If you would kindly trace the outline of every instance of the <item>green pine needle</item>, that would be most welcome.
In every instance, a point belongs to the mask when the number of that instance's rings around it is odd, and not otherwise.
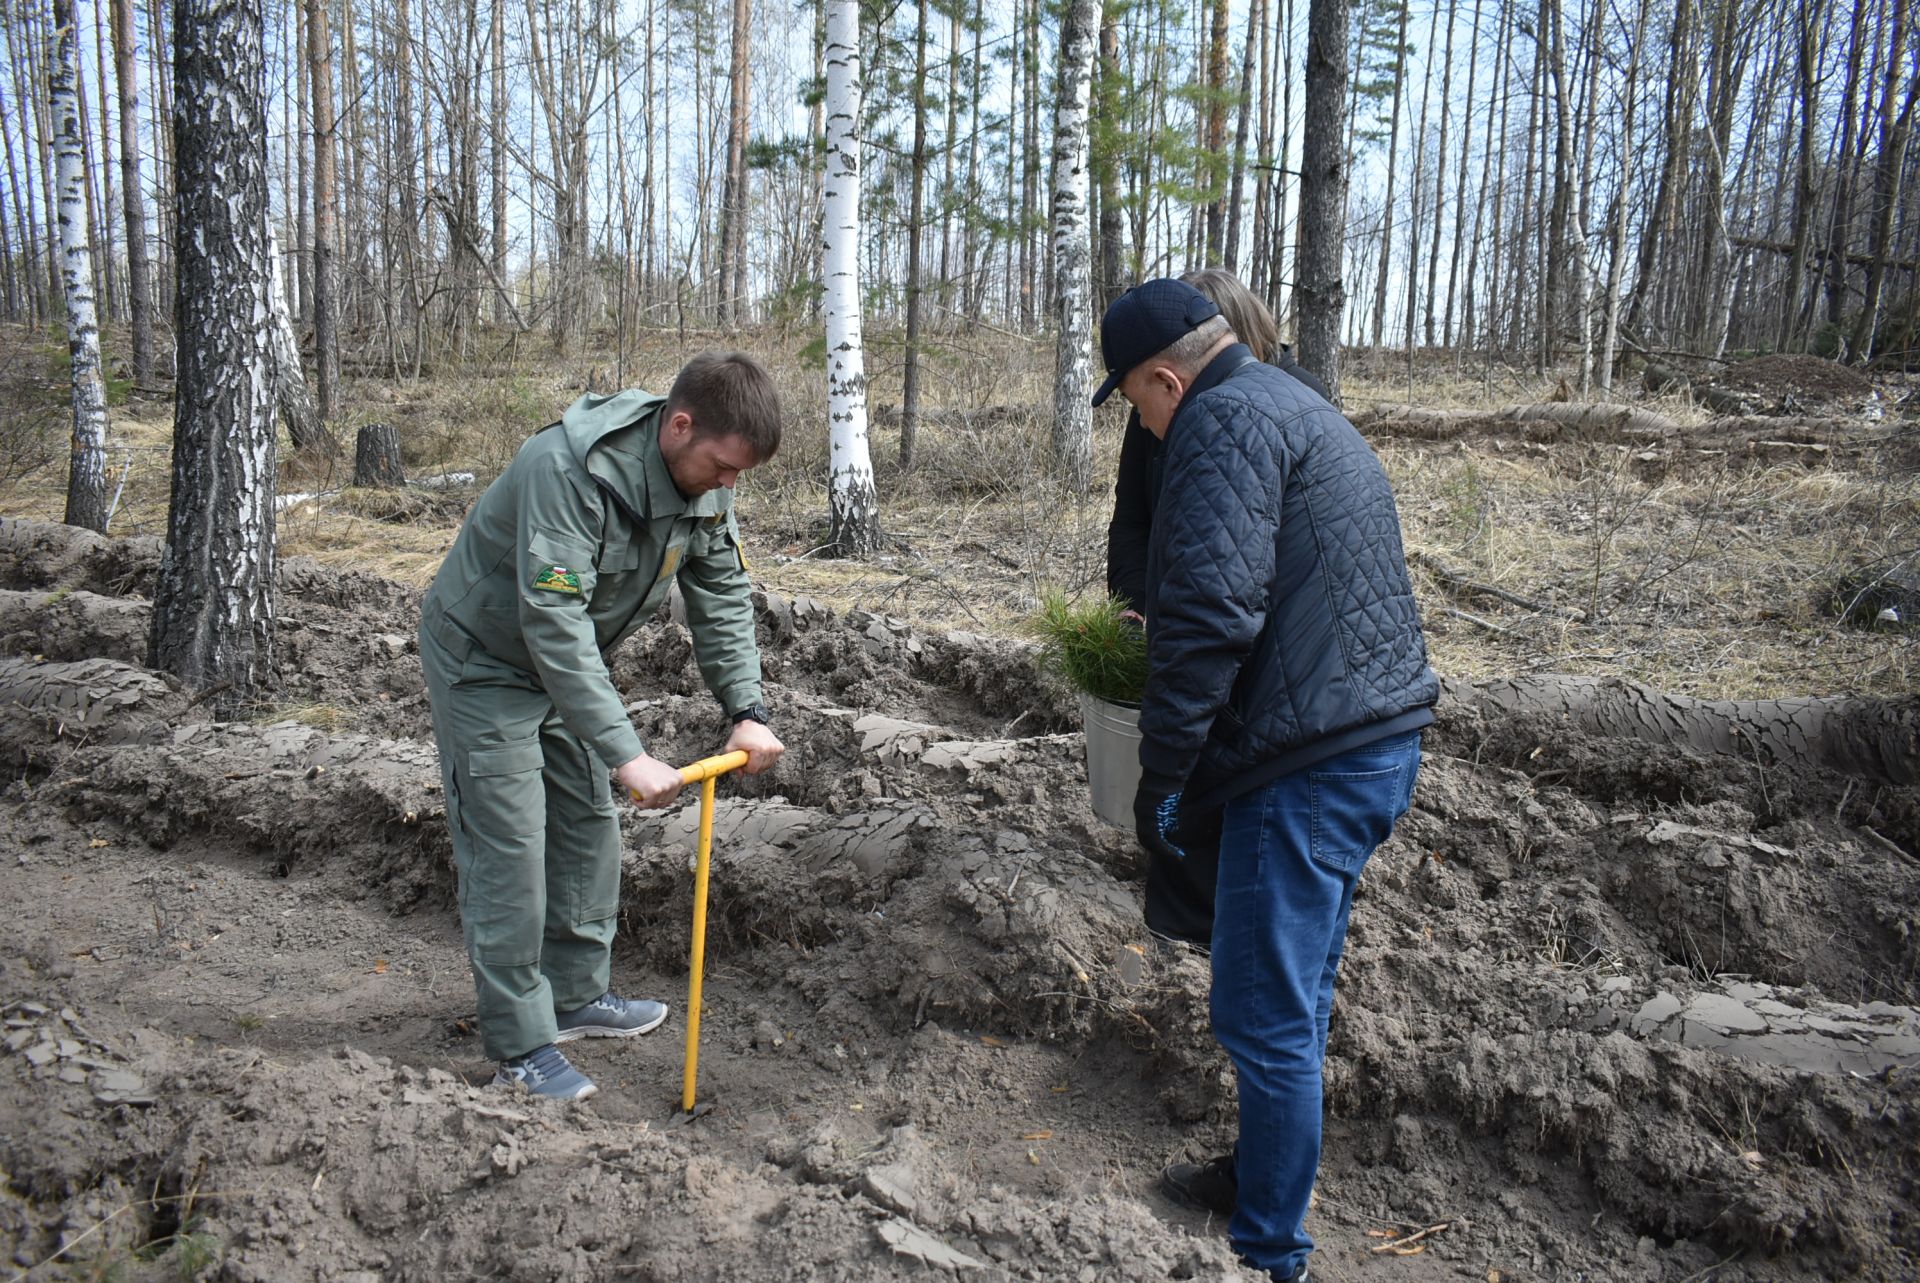
[[[1113,596],[1075,601],[1056,589],[1045,592],[1034,623],[1041,640],[1044,665],[1075,689],[1111,703],[1137,705],[1142,699],[1147,671],[1147,656],[1144,630],[1138,623],[1121,618],[1125,603]]]

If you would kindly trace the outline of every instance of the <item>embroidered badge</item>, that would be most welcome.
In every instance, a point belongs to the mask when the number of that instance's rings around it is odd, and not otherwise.
[[[578,574],[561,565],[548,565],[540,570],[532,585],[533,589],[576,595],[580,594],[581,588]]]

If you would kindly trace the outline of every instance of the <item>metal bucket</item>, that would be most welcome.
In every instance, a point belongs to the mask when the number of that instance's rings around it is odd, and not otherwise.
[[[1139,708],[1107,702],[1083,692],[1080,696],[1086,743],[1086,758],[1092,809],[1097,817],[1114,826],[1130,830],[1134,827],[1133,804],[1141,773],[1139,750],[1141,735],[1138,728]]]

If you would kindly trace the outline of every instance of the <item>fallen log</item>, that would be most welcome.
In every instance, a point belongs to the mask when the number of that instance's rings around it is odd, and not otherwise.
[[[1467,688],[1448,687],[1448,697],[1495,714],[1542,714],[1563,717],[1587,733],[1689,747],[1698,752],[1826,768],[1880,782],[1910,784],[1920,780],[1920,698],[1887,699],[1802,697],[1764,700],[1703,700],[1662,692],[1619,678],[1543,675],[1496,680]]]
[[[1629,406],[1597,403],[1543,402],[1515,406],[1504,412],[1506,416],[1520,422],[1551,423],[1566,428],[1642,438],[1671,436],[1681,432],[1680,425],[1667,416]]]

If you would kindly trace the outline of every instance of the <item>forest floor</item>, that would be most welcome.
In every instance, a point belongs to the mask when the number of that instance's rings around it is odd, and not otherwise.
[[[58,382],[25,356],[0,354],[0,433],[15,446],[0,491],[0,846],[16,920],[0,946],[0,1252],[20,1278],[874,1280],[921,1276],[1045,1280],[1241,1279],[1220,1225],[1157,1194],[1160,1166],[1232,1143],[1233,1075],[1206,1031],[1207,959],[1146,935],[1135,842],[1092,815],[1074,703],[1037,670],[1022,624],[1042,588],[1098,586],[1107,506],[1044,486],[1039,355],[954,351],[910,475],[897,470],[884,414],[874,442],[891,545],[857,565],[820,558],[825,446],[818,392],[792,357],[779,364],[794,426],[783,454],[741,487],[769,696],[789,751],[773,774],[721,783],[700,1059],[701,1119],[678,1125],[694,806],[628,814],[616,988],[670,1001],[674,1019],[647,1039],[580,1050],[602,1094],[572,1107],[485,1086],[414,638],[419,593],[476,491],[344,492],[311,460],[288,462],[282,523],[277,684],[255,719],[223,723],[142,665],[166,494],[167,405],[116,410],[113,459],[126,484],[110,538],[60,528]],[[1326,1153],[1312,1216],[1315,1280],[1791,1280],[1920,1275],[1920,818],[1911,618],[1920,500],[1907,386],[1805,368],[1726,371],[1757,413],[1725,414],[1637,390],[1594,412],[1551,380],[1423,362],[1412,381],[1386,356],[1351,368],[1348,404],[1394,475],[1444,697],[1412,810],[1362,880],[1328,1048]],[[1626,680],[1703,701],[1829,695],[1833,723],[1869,714],[1906,732],[1873,770],[1754,750],[1725,756],[1489,701],[1490,685],[1560,674]],[[471,466],[487,477],[598,368],[353,387],[346,424],[395,422],[415,476]],[[672,761],[705,756],[724,736],[681,624],[663,617],[610,659],[642,737]],[[681,353],[661,350],[618,381],[663,384]],[[1118,421],[1101,421],[1098,452],[1110,468]]]

